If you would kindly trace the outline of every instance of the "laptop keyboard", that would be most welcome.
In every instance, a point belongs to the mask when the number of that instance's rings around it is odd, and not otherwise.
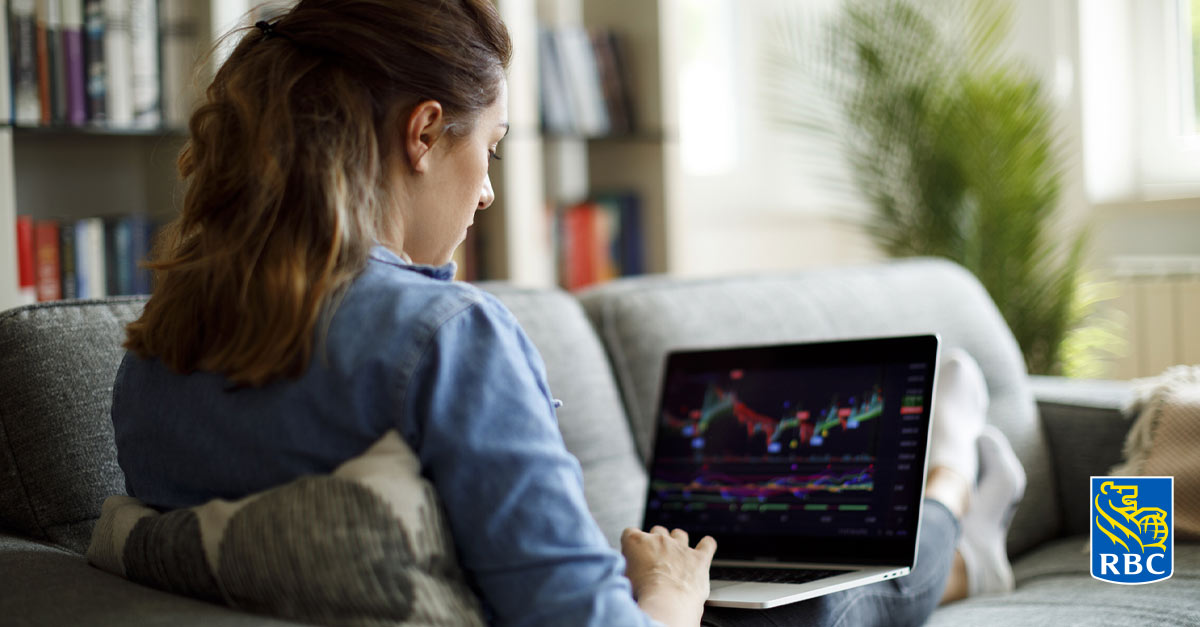
[[[796,569],[779,568],[727,567],[713,566],[710,570],[710,579],[733,581],[775,583],[805,583],[846,573],[846,571]]]

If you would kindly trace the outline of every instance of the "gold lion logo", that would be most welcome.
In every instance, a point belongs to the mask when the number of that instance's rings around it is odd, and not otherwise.
[[[1134,485],[1117,485],[1112,481],[1105,481],[1101,486],[1094,503],[1098,514],[1095,519],[1096,527],[1115,543],[1121,545],[1128,552],[1132,551],[1124,539],[1132,539],[1137,542],[1141,553],[1145,553],[1146,549],[1156,548],[1165,552],[1169,529],[1166,519],[1167,514],[1163,509],[1151,507],[1138,507],[1138,487]],[[1113,499],[1120,496],[1120,505],[1114,504]],[[1101,495],[1108,495],[1108,500],[1101,501]],[[1118,536],[1115,532],[1121,532],[1124,538]]]

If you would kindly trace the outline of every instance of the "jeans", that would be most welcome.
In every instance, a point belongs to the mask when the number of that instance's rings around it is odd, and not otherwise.
[[[919,537],[918,562],[909,575],[766,610],[754,610],[714,607],[706,607],[701,627],[868,627],[877,625],[914,626],[923,624],[938,605],[949,575],[960,529],[958,520],[938,501],[925,499]]]

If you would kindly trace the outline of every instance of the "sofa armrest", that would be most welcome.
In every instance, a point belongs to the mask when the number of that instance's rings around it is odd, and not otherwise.
[[[158,626],[169,627],[207,626],[228,627],[287,626],[297,624],[241,612],[221,606],[163,592],[133,583],[90,566],[83,556],[50,545],[0,532],[0,615],[2,624],[15,626],[34,625]]]
[[[1055,474],[1057,495],[1063,523],[1063,535],[1088,534],[1090,517],[1089,480],[1091,476],[1107,474],[1111,468],[1122,460],[1121,450],[1131,422],[1123,413],[1132,393],[1132,384],[1124,381],[1077,380],[1060,377],[1032,376],[1030,380],[1049,446]]]

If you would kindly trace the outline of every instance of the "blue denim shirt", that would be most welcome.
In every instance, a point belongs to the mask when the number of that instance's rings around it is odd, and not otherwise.
[[[442,497],[461,563],[495,623],[507,625],[560,625],[630,626],[655,624],[635,605],[621,555],[609,546],[585,505],[580,464],[563,446],[541,358],[510,312],[495,297],[467,284],[452,282],[453,265],[437,267],[410,265],[382,246],[374,248],[365,270],[346,292],[306,372],[299,379],[280,381],[258,388],[233,387],[223,376],[211,373],[175,374],[160,363],[126,354],[115,381],[112,413],[119,459],[130,494],[160,509],[194,506],[214,498],[237,499],[311,473],[329,473],[342,462],[363,452],[389,429],[397,428],[421,460],[422,470]]]

